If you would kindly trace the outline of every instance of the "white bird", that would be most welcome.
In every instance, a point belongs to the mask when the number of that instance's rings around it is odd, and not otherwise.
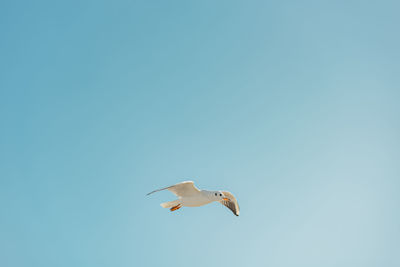
[[[238,203],[236,199],[230,192],[224,191],[214,191],[200,190],[194,186],[193,181],[185,181],[174,185],[159,189],[153,191],[147,194],[148,195],[160,191],[164,190],[168,190],[175,194],[179,199],[172,201],[163,203],[160,205],[164,208],[170,208],[171,212],[179,209],[183,206],[190,207],[197,207],[205,205],[215,201],[219,202],[230,209],[238,217],[240,212]]]

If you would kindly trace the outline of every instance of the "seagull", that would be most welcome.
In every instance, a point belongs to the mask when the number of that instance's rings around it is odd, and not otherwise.
[[[238,217],[240,212],[238,203],[236,199],[230,192],[224,191],[216,191],[200,190],[195,186],[193,181],[185,181],[174,185],[159,189],[153,191],[147,194],[148,195],[160,191],[165,190],[169,190],[179,198],[173,201],[167,202],[160,204],[163,208],[170,208],[170,211],[174,211],[179,209],[183,206],[190,207],[197,207],[201,206],[217,201],[219,202],[228,208]]]

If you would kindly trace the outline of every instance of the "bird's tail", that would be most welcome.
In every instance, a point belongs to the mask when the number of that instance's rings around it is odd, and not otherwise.
[[[178,205],[179,203],[180,205],[180,201],[179,199],[177,200],[172,201],[161,203],[161,205],[160,203],[161,207],[166,208],[171,208]]]

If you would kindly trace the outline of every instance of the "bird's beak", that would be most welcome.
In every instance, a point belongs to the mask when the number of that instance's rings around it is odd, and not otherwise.
[[[225,198],[222,199],[225,201],[229,201],[229,199],[225,197]]]

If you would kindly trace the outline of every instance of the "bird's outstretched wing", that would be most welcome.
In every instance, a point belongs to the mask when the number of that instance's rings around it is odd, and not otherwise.
[[[222,200],[219,202],[228,208],[237,216],[239,216],[240,210],[238,203],[235,197],[230,192],[226,191],[222,191],[222,192],[226,198],[230,199],[228,200]]]
[[[199,189],[195,187],[193,181],[185,181],[174,185],[159,189],[153,191],[147,194],[148,195],[149,195],[156,192],[164,190],[168,190],[175,194],[176,196],[180,197],[189,196],[199,193],[200,191]]]

